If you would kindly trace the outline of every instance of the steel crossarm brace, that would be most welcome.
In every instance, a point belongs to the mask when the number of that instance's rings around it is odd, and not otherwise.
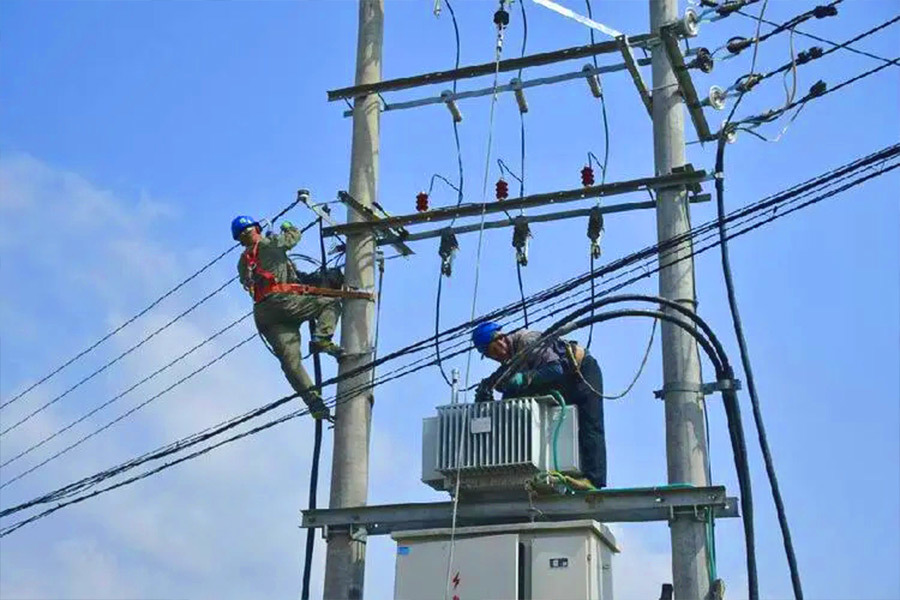
[[[705,517],[705,509],[712,509],[716,518],[738,517],[737,498],[727,497],[724,486],[676,488],[642,488],[622,490],[606,490],[584,494],[542,496],[526,499],[459,502],[456,527],[521,522],[591,519],[605,523],[629,522],[668,521],[679,515],[688,514],[700,519]],[[360,506],[332,509],[315,509],[302,511],[302,528],[320,527],[365,529],[367,535],[382,535],[401,530],[451,527],[453,506],[451,502]]]
[[[684,100],[700,142],[710,141],[716,138],[711,133],[699,98],[691,76],[685,64],[683,55],[678,43],[678,37],[671,25],[661,28],[661,35],[666,53],[678,83],[679,89]]]
[[[688,186],[710,179],[704,170],[698,170],[610,183],[601,185],[533,195],[521,198],[499,202],[468,204],[444,208],[418,213],[387,218],[377,221],[367,221],[350,223],[324,228],[323,235],[345,235],[363,232],[373,229],[390,229],[402,226],[449,220],[460,217],[467,217],[532,208],[546,205],[621,194],[644,190]]]
[[[522,68],[544,65],[601,54],[617,52],[619,48],[617,42],[610,41],[573,47],[500,61],[498,66],[496,62],[483,63],[452,70],[432,72],[424,74],[382,81],[375,83],[332,90],[327,92],[329,101],[349,99],[386,92],[413,88],[450,81],[470,78],[494,74],[495,68],[502,72],[516,71]],[[649,34],[643,34],[631,38],[632,45],[645,46],[658,38]]]
[[[593,67],[572,72],[514,83],[483,88],[412,100],[392,103],[383,105],[382,112],[387,112],[407,109],[465,99],[486,96],[496,93],[514,92],[519,89],[526,89],[578,79],[583,79],[591,76],[620,71],[629,67],[624,63],[613,64],[613,65]],[[653,60],[647,58],[637,60],[637,66],[649,66]],[[343,112],[343,117],[350,117],[354,113],[351,109]]]
[[[403,256],[414,254],[414,251],[400,240],[409,233],[402,227],[397,227],[396,231],[384,230],[379,232],[379,238],[377,241],[378,245],[390,244]],[[360,203],[347,192],[341,190],[338,194],[339,199],[348,206],[348,210],[354,210],[367,220],[372,222],[376,222],[382,220],[372,209]]]
[[[648,89],[638,68],[639,64],[646,64],[642,61],[636,61],[633,55],[631,45],[633,43],[626,35],[622,35],[616,38],[616,42],[621,53],[626,67],[629,72],[638,91],[642,101],[649,115],[652,117],[652,98]]]
[[[589,216],[594,209],[589,208],[535,215],[528,215],[523,217],[526,223],[533,223],[548,222]],[[656,203],[652,201],[612,204],[599,207],[599,213],[604,214],[610,214],[638,210],[656,208]],[[439,237],[448,229],[438,229],[412,233],[405,237],[403,241],[410,242]],[[510,227],[514,225],[514,220],[503,219],[501,220],[485,222],[483,226],[484,230]],[[482,229],[482,225],[476,223],[464,226],[451,228],[450,231],[455,234],[462,234],[476,232]],[[690,203],[708,202],[711,198],[710,194],[698,194],[690,197]],[[375,243],[380,246],[391,243],[386,240],[380,240]]]

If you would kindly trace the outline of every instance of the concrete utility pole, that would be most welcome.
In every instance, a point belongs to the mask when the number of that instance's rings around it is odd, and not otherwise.
[[[330,503],[330,508],[366,505],[367,495],[372,391],[360,393],[344,399],[345,392],[371,381],[371,371],[367,370],[338,384],[337,392],[342,401],[336,409]],[[355,99],[352,123],[353,131],[349,193],[362,204],[370,207],[376,198],[378,168],[380,109],[379,98],[375,94]],[[329,531],[327,544],[324,598],[346,600],[362,598],[365,572],[365,539],[353,538],[349,531]],[[340,361],[339,376],[344,374],[372,360],[374,305],[369,300],[345,299],[343,308],[341,344],[347,355]],[[356,73],[356,85],[380,82],[383,33],[383,0],[360,0]],[[346,260],[346,283],[363,290],[373,290],[375,275],[375,247],[373,233],[369,232],[347,235]],[[348,208],[348,222],[364,219]]]
[[[662,338],[668,482],[673,483],[687,483],[699,486],[708,486],[706,437],[703,396],[699,393],[700,379],[699,358],[696,341],[680,327],[662,323]],[[684,106],[664,47],[660,44],[652,48],[652,107],[656,175],[670,174],[673,168],[685,165],[684,120]],[[672,568],[675,597],[680,600],[707,599],[709,584],[705,523],[691,516],[681,516],[670,522],[672,553]],[[660,242],[680,235],[690,230],[689,205],[684,188],[660,189],[657,194],[657,218],[658,238]],[[686,259],[661,270],[659,277],[659,296],[678,301],[693,310],[696,304],[692,259]],[[652,34],[659,35],[661,26],[678,19],[678,0],[650,0],[650,26]],[[691,242],[686,242],[664,253],[659,259],[663,265],[691,253]]]

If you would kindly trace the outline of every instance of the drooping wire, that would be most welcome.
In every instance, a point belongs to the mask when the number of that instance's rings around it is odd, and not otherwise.
[[[601,170],[601,185],[605,184],[609,157],[609,132],[605,94],[601,84],[600,89],[600,98],[602,119],[604,134],[604,158]],[[588,338],[586,346],[588,350],[591,348],[593,336],[593,323],[589,325]],[[592,5],[591,0],[585,0],[588,18],[593,20]],[[591,45],[595,45],[595,34],[593,29],[589,27],[589,32]],[[592,251],[590,257],[590,267],[592,273],[593,271],[595,262],[595,258]],[[597,54],[593,54],[592,60],[595,71],[598,67]],[[592,278],[591,282],[592,300],[594,299],[594,279]],[[599,197],[596,204],[600,205],[600,199]],[[598,82],[601,75],[597,74]],[[591,154],[589,153],[589,161]]]
[[[727,219],[729,224],[754,213],[763,218],[734,232],[729,232],[728,239],[743,235],[776,220],[900,167],[900,162],[886,167],[883,160],[897,157],[900,152],[900,145],[896,145],[815,178],[730,213]],[[1,518],[37,505],[55,502],[149,461],[159,459],[222,433],[284,404],[297,396],[293,394],[220,424],[104,471],[14,507],[0,511]],[[160,466],[128,480],[74,499],[0,530],[0,538],[27,524],[44,517],[64,507],[112,490],[208,452],[214,448],[308,413],[308,410],[301,410],[284,416],[246,432],[221,441],[214,445]],[[870,169],[881,160],[878,170],[795,206],[789,210],[776,211],[771,209],[787,201],[794,201],[814,190],[816,186],[840,180],[862,167]],[[423,340],[378,360],[380,364],[413,348],[427,345],[431,340]],[[326,385],[345,377],[352,377],[376,365],[363,365],[349,373],[322,383]],[[694,233],[715,228],[719,221],[713,221],[695,229]],[[693,250],[693,256],[716,246],[720,242],[714,239],[707,247]],[[647,256],[661,256],[661,247],[669,241],[658,244]],[[448,334],[469,327],[471,322],[446,330]],[[571,284],[571,280],[553,287],[558,289]],[[357,393],[354,389],[343,396],[352,397]],[[468,352],[465,347],[456,354]],[[505,310],[515,310],[514,304]],[[679,261],[690,257],[673,259]]]
[[[60,429],[48,435],[0,464],[0,468],[5,467],[35,450],[86,420],[101,410],[114,403],[135,389],[159,375],[239,324],[252,315],[251,311],[206,338],[163,366],[129,387]],[[3,484],[0,488],[19,478],[18,477]]]
[[[453,386],[444,370],[438,343],[438,337],[440,318],[443,273],[439,271],[438,278],[438,283],[436,295],[434,348],[437,355],[437,364],[441,374],[448,386]],[[462,204],[464,196],[464,173],[458,124],[455,119],[451,119],[453,128],[458,167],[458,184],[455,188],[457,192],[457,207]],[[455,47],[455,55],[454,70],[459,70],[461,46],[458,22],[451,1],[446,0],[446,5],[450,13],[454,31]],[[452,92],[456,94],[458,81],[455,77],[452,83]],[[456,219],[455,216],[448,227],[452,227]],[[446,179],[441,176],[439,177],[453,187]],[[434,182],[435,176],[431,180],[430,189]]]
[[[0,410],[16,401],[72,364],[95,349],[129,325],[146,314],[176,292],[195,279],[237,248],[240,247],[240,243],[235,243],[206,263],[199,269],[177,284],[137,313],[105,334],[99,339],[75,355],[31,385],[8,400],[0,403]],[[298,203],[299,199],[293,201],[279,212],[271,221],[273,223]]]
[[[716,186],[721,258],[728,300],[735,333],[738,342],[743,369],[747,380],[753,415],[776,510],[790,572],[794,595],[797,600],[802,600],[803,594],[799,570],[785,509],[779,486],[762,416],[747,344],[744,333],[735,291],[730,262],[727,237],[724,222],[725,217],[724,194],[724,152],[727,139],[723,136],[718,140],[716,166]]]
[[[222,291],[239,278],[233,277],[228,280],[160,327],[126,350],[59,394],[11,425],[0,431],[0,436],[4,435],[20,426],[50,407],[75,390],[102,373],[110,367],[123,359],[155,337],[195,310],[207,301]]]
[[[613,400],[621,399],[626,396],[633,388],[639,379],[647,363],[653,344],[658,321],[654,319],[651,329],[650,337],[641,362],[632,380],[628,385],[621,393],[612,395],[602,395],[602,399]],[[591,303],[596,301],[592,298]]]
[[[157,306],[166,299],[207,270],[239,246],[241,244],[234,244],[205,264],[199,269],[124,322],[108,332],[95,342],[87,347],[28,387],[0,405],[1,409],[13,403],[73,363],[93,350]]]
[[[439,269],[438,274],[438,280],[436,298],[435,322],[434,348],[437,358],[437,363],[441,375],[447,385],[452,387],[452,383],[445,371],[443,365],[440,352],[439,336],[440,332],[440,315],[441,301],[442,283],[445,275]]]
[[[87,434],[71,444],[16,476],[0,484],[1,489],[29,474],[39,468],[56,459],[128,417],[151,402],[157,399],[218,362],[254,338],[255,333],[239,342],[161,391],[128,410],[91,433]]]
[[[520,123],[520,159],[519,198],[524,198],[525,192],[525,184],[526,170],[525,166],[526,158],[526,138],[525,113],[519,109]],[[522,271],[522,266],[518,260],[516,260],[516,266],[518,286],[522,303],[522,308],[525,326],[526,330],[529,326],[529,322],[527,308],[525,304],[525,296]],[[528,35],[528,27],[527,16],[525,6],[525,0],[520,0],[519,3],[523,26],[523,31],[520,58],[524,57],[526,52]],[[523,73],[523,68],[520,68],[517,76],[520,81]],[[524,208],[520,208],[520,215],[524,215]]]

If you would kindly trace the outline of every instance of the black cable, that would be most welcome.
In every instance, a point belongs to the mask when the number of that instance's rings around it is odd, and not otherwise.
[[[85,435],[57,452],[14,477],[0,484],[1,489],[20,479],[41,467],[65,454],[130,416],[139,410],[223,359],[254,338],[255,334],[242,340],[217,356],[178,380],[161,391],[148,398],[97,429]]]
[[[857,54],[895,65],[900,66],[900,62],[896,59],[888,59],[875,54],[857,49],[849,45],[849,43],[839,44],[830,40],[792,28],[795,34],[836,47],[840,46],[840,48]],[[758,18],[738,10],[737,13],[746,18],[755,20]],[[761,19],[762,23],[776,27],[780,25],[765,19]]]
[[[821,98],[877,73],[892,65],[892,63],[884,63],[884,64],[859,74],[838,84],[837,86],[823,90],[813,89],[806,96],[779,109],[770,111],[754,116],[742,119],[731,124],[735,127],[747,124],[757,125],[763,123],[770,122],[776,119],[783,114],[798,106],[804,105],[809,101]],[[900,58],[894,60],[900,61]]]
[[[175,323],[192,312],[200,306],[226,288],[238,278],[232,277],[175,317],[114,358],[103,365],[30,413],[13,424],[0,431],[0,437],[28,421],[95,377],[133,352],[141,347],[150,340],[170,327]]]
[[[145,462],[157,459],[218,435],[224,431],[261,415],[296,397],[296,394],[273,402],[223,423],[131,460],[119,466],[72,484],[23,504],[0,512],[0,518],[39,504],[52,502],[75,493]],[[730,222],[754,211],[758,214],[771,214],[763,221],[746,226],[742,230],[729,234],[728,240],[747,233],[767,223],[825,199],[866,181],[899,167],[900,163],[887,167],[881,166],[879,171],[866,175],[808,201],[787,211],[770,211],[775,200],[793,198],[809,190],[813,182],[848,172],[849,168],[869,165],[887,158],[895,158],[900,150],[900,145],[895,145],[856,161],[839,169],[834,169],[825,174],[734,212],[726,219]],[[431,341],[423,340],[375,361],[370,365],[363,365],[340,378],[333,378],[322,385],[328,385],[344,377],[352,377],[365,370],[392,359]],[[471,327],[471,322],[444,331],[458,341],[460,336],[453,334],[461,328]],[[695,254],[714,247],[717,242],[712,242],[709,246],[695,250]],[[658,244],[655,255],[661,254]],[[264,425],[256,430],[266,428],[271,425]],[[561,285],[554,288],[561,289],[565,287]],[[464,347],[459,353],[467,351]],[[18,528],[21,523],[11,527]],[[508,310],[515,309],[513,304]],[[302,413],[287,417],[292,418]]]
[[[601,185],[605,184],[609,157],[609,131],[605,95],[601,87],[600,98],[604,133],[604,158],[601,173]],[[593,324],[589,327],[588,338],[586,346],[588,350],[591,348],[593,336]],[[586,4],[588,18],[593,20],[592,5],[591,0],[585,0]],[[591,45],[595,45],[595,34],[593,29],[589,27],[589,32]],[[595,259],[592,251],[590,257],[590,268],[592,274],[593,272]],[[591,299],[593,303],[595,298],[594,291],[594,280],[592,277],[591,282]],[[592,59],[594,68],[598,69],[598,61],[596,55],[592,55]],[[601,77],[597,74],[598,82]]]
[[[526,171],[525,167],[526,155],[526,140],[525,113],[519,110],[520,120],[520,162],[519,193],[519,198],[523,198],[525,194],[525,183]],[[525,324],[525,328],[529,328],[529,323],[527,309],[525,302],[525,296],[522,272],[522,266],[517,257],[516,264],[517,278]],[[527,45],[528,26],[524,0],[519,2],[523,24],[523,33],[520,57],[524,57]],[[521,82],[523,68],[519,68],[518,77]],[[521,209],[520,214],[524,214],[524,209]]]
[[[249,312],[206,338],[173,360],[142,379],[91,410],[62,428],[36,442],[0,464],[1,469],[30,453],[89,418],[101,410],[114,403],[132,391],[183,360],[188,356],[239,324],[253,314]],[[14,479],[0,485],[0,488],[15,480]]]
[[[736,297],[730,262],[728,243],[724,223],[725,214],[724,197],[724,151],[726,140],[723,136],[717,143],[716,168],[716,188],[721,258],[724,278],[733,325],[738,343],[743,367],[747,381],[753,415],[756,426],[760,446],[775,505],[789,567],[794,595],[797,600],[802,600],[803,594],[799,571],[787,518],[763,421],[748,348],[744,333]]]
[[[199,269],[180,282],[140,311],[115,328],[105,334],[101,338],[78,353],[74,356],[10,399],[0,404],[0,409],[4,408],[25,395],[38,386],[42,384],[67,367],[99,346],[104,342],[147,313],[187,284],[196,278],[242,244],[235,243],[205,264]],[[299,200],[295,200],[281,211],[273,218],[272,223],[298,203]]]
[[[80,358],[84,356],[155,307],[170,296],[211,267],[241,244],[235,244],[230,247],[208,262],[195,272],[140,311],[112,330],[105,334],[98,340],[31,385],[27,388],[10,399],[0,404],[0,410],[14,402],[70,365]]]
[[[317,491],[323,429],[323,419],[315,419],[315,426],[313,451],[309,485],[308,504],[309,510],[314,510],[317,506]],[[301,596],[301,600],[309,600],[310,594],[310,582],[315,538],[313,529],[308,529],[306,539],[304,565]],[[319,350],[313,350],[313,357],[315,384],[318,389],[322,389],[322,378],[321,359]],[[321,273],[324,277],[326,266],[326,255],[322,230],[323,224],[321,216],[318,220],[320,239],[320,249],[322,265]],[[310,340],[314,337],[315,321],[308,321]]]
[[[434,342],[434,347],[437,358],[437,363],[442,377],[449,387],[453,385],[450,379],[444,370],[440,352],[440,346],[438,342],[440,338],[440,318],[441,300],[442,284],[444,276],[442,271],[438,271],[438,281],[436,297],[435,318],[435,334],[433,338]]]
[[[464,173],[458,124],[455,119],[451,119],[453,128],[458,167],[457,206],[462,205],[464,194]],[[450,13],[454,30],[455,44],[455,55],[454,70],[459,70],[461,47],[459,29],[457,19],[452,4],[450,0],[446,0],[446,5]],[[458,80],[454,79],[452,83],[452,90],[455,95],[457,89]],[[452,227],[454,219],[450,225]]]
[[[870,29],[857,35],[850,39],[840,44],[829,42],[833,47],[815,54],[810,53],[808,59],[803,63],[796,64],[805,64],[825,57],[839,50],[848,48],[850,44],[865,38],[882,30],[899,21],[900,21],[900,14],[893,18]],[[778,74],[786,71],[792,68],[794,60],[761,76],[760,80],[766,79]],[[900,66],[898,59],[890,60],[884,59],[886,66],[893,65]]]

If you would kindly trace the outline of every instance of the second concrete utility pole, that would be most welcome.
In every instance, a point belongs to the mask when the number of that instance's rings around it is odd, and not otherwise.
[[[663,322],[662,339],[668,482],[708,486],[706,434],[703,397],[700,392],[700,369],[697,343],[685,330]],[[658,43],[652,50],[652,108],[655,166],[657,175],[664,175],[685,164],[684,107],[675,76],[663,45]],[[672,567],[675,596],[678,600],[695,600],[707,598],[710,586],[706,541],[706,523],[691,516],[681,515],[670,522]],[[692,252],[692,242],[686,241],[661,254],[660,264],[669,266],[662,268],[659,275],[659,295],[696,310],[693,258],[681,259]],[[657,194],[657,230],[660,243],[681,235],[690,230],[689,203],[684,187],[660,189]],[[650,0],[650,26],[652,34],[659,35],[661,26],[674,22],[679,18],[677,0]]]

